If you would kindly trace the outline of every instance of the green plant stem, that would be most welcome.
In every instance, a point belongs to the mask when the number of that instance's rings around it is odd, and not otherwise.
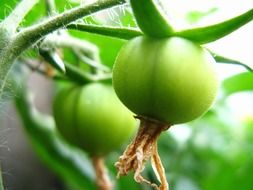
[[[17,28],[27,14],[34,6],[40,0],[22,0],[10,14],[5,20],[4,18],[3,24],[2,22],[4,28],[6,28],[10,34],[11,33],[14,34]]]
[[[89,74],[87,74],[83,72],[78,68],[73,65],[66,63],[65,62],[65,67],[66,71],[65,75],[70,79],[71,79],[76,82],[80,84],[84,84],[90,82],[91,82],[91,80],[88,75]]]
[[[84,53],[80,50],[76,49],[74,49],[74,52],[83,63],[88,65],[92,68],[97,70],[104,71],[108,72],[111,71],[109,67],[106,66],[101,63],[100,63],[99,59],[95,60],[92,59],[83,54]]]
[[[107,80],[111,79],[111,73],[106,74],[94,75],[82,72],[81,70],[73,65],[66,63],[65,64],[66,73],[65,75],[70,79],[78,83],[83,85],[84,84],[89,82],[93,82],[101,80]]]
[[[73,24],[66,25],[68,29],[72,29],[81,31],[86,32],[93,33],[106,36],[123,39],[128,40],[138,36],[142,35],[144,34],[140,31],[134,28],[113,27],[107,26],[92,25],[84,24],[77,24],[73,23]]]
[[[3,96],[4,87],[6,83],[8,74],[15,60],[22,52],[42,38],[51,32],[56,30],[65,26],[71,22],[77,19],[91,14],[102,10],[108,8],[121,4],[125,2],[124,0],[100,0],[92,4],[86,5],[82,5],[78,7],[69,10],[63,13],[50,18],[43,22],[33,26],[27,28],[16,34],[0,52],[0,98],[0,102]],[[0,41],[2,37],[0,36]],[[1,32],[0,30],[0,34],[1,36]]]
[[[188,29],[181,31],[176,32],[172,35],[183,37],[193,41],[200,44],[203,44],[215,41],[231,33],[246,24],[253,20],[253,9],[250,9],[250,10],[236,17],[230,19],[223,22],[208,26],[204,27],[189,29]]]
[[[1,164],[0,166],[0,190],[4,190],[3,182],[2,175]]]
[[[154,0],[130,0],[131,6],[136,19],[138,25],[143,32],[145,34],[152,37],[158,38],[162,38],[167,37],[173,33],[173,29],[165,15],[158,7],[154,2]]]

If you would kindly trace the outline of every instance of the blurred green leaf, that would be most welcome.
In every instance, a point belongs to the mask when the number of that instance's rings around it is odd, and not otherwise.
[[[75,4],[74,1],[64,0],[55,0],[55,2],[57,9],[58,12],[62,12],[66,11],[66,10],[77,6],[80,5],[77,0]]]
[[[189,23],[193,24],[199,22],[199,21],[207,16],[208,16],[216,12],[217,10],[218,12],[218,8],[214,7],[206,11],[201,11],[195,10],[191,11],[186,14],[186,19]]]
[[[227,96],[237,92],[253,90],[253,73],[251,72],[244,72],[231,77],[223,81],[222,86],[222,88]]]
[[[245,140],[246,140],[248,144],[248,148],[249,146],[251,151],[253,148],[253,115],[250,117],[246,118],[244,122],[243,123],[244,127],[245,125],[245,133],[244,131],[245,136]]]
[[[38,22],[47,15],[47,11],[46,9],[45,2],[43,1],[39,1],[27,15],[24,19],[24,20],[22,24],[24,26],[28,26]]]
[[[130,9],[131,8],[125,7],[125,9],[122,8],[119,12],[120,23],[122,26],[129,27],[133,27],[137,28],[137,24],[133,15]]]
[[[1,0],[0,3],[0,21],[4,19],[5,17],[9,15],[12,10],[14,9],[18,2],[17,0]]]
[[[125,40],[118,39],[100,35],[89,33],[77,31],[71,31],[71,34],[79,38],[84,39],[95,44],[99,49],[100,51],[100,57],[102,61],[103,64],[108,66],[108,67],[112,68],[113,65],[116,57],[120,49],[125,42]]]
[[[41,115],[32,105],[29,101],[27,94],[23,88],[15,100],[16,102],[16,106],[22,119],[24,128],[30,139],[34,148],[41,159],[57,174],[65,181],[73,187],[77,189],[81,189],[86,188],[91,190],[95,188],[94,179],[94,175],[92,167],[90,163],[82,152],[70,146],[63,141],[58,134],[55,128],[55,124],[52,117]]]

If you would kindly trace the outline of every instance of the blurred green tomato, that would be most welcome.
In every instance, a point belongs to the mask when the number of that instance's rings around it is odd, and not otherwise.
[[[136,127],[136,122],[132,114],[118,99],[112,87],[108,85],[97,83],[93,83],[80,87],[76,86],[60,91],[55,98],[53,108],[53,112],[58,129],[61,134],[67,141],[83,149],[92,155],[103,155],[111,152],[117,149],[131,137],[135,131]]]

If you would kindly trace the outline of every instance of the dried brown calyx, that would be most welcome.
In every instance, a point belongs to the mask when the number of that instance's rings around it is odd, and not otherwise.
[[[168,184],[166,178],[164,169],[160,158],[157,149],[157,142],[158,138],[162,132],[168,129],[170,125],[160,122],[156,120],[141,116],[137,116],[136,118],[140,119],[140,127],[136,136],[134,140],[128,146],[123,154],[115,165],[118,171],[118,177],[125,175],[127,175],[130,171],[134,171],[134,178],[136,182],[142,183],[146,183],[153,187],[154,189],[159,190],[168,190]],[[151,163],[154,171],[157,177],[160,182],[160,185],[153,183],[142,177],[141,173],[145,167],[145,163],[151,158]]]

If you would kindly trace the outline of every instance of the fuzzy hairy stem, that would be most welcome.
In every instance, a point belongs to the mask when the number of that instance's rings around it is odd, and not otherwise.
[[[5,28],[7,28],[7,29],[10,33],[14,33],[17,28],[29,11],[33,8],[35,4],[39,2],[39,0],[22,0],[11,13],[2,23]]]
[[[18,55],[19,49],[16,49],[15,43],[13,47],[14,48],[5,48],[0,51],[0,102],[2,102],[4,95],[5,86],[7,82],[8,76],[8,75],[13,64]],[[11,41],[10,43],[12,43]]]
[[[134,171],[134,178],[136,182],[141,183],[146,183],[152,187],[156,190],[168,190],[168,184],[166,179],[165,172],[158,153],[157,148],[157,141],[159,136],[163,131],[168,129],[170,126],[164,123],[146,117],[140,116],[135,117],[141,120],[141,121],[139,130],[135,138],[126,149],[122,156],[121,155],[118,161],[115,165],[118,171],[118,177],[123,175],[127,175],[130,171]],[[142,177],[141,173],[145,168],[145,163],[151,158],[153,168],[156,174],[159,181],[160,181],[160,185],[153,183]]]
[[[96,182],[99,189],[100,190],[112,190],[113,186],[109,178],[106,167],[104,163],[104,161],[103,157],[99,157],[95,156],[91,158],[93,159],[92,160],[93,164],[96,174]]]

